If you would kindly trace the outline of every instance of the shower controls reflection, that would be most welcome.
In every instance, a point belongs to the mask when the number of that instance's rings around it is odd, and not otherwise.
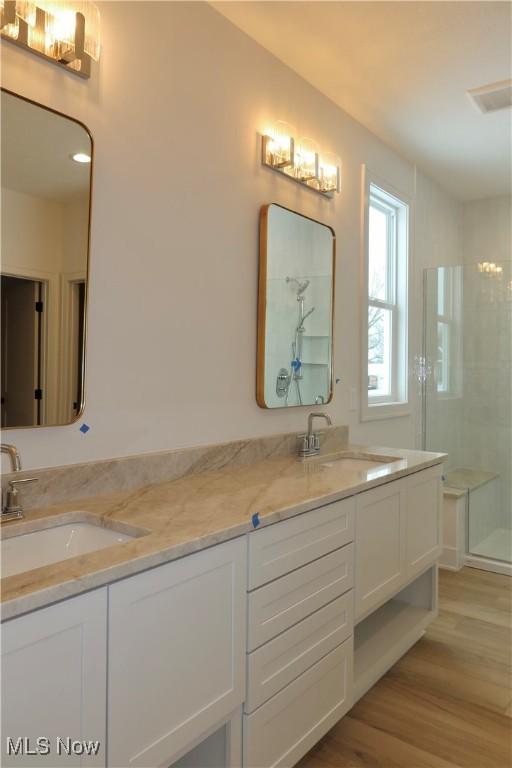
[[[291,368],[289,374],[289,383],[294,382],[298,404],[303,405],[301,389],[301,381],[303,378],[302,366],[303,362],[303,336],[305,332],[304,321],[315,311],[315,307],[311,308],[305,313],[305,292],[311,282],[307,279],[302,282],[298,279],[286,276],[286,283],[294,283],[297,287],[297,301],[299,305],[298,312],[298,320],[291,346],[292,360],[290,364]],[[288,402],[289,385],[288,386],[285,402],[286,406]]]

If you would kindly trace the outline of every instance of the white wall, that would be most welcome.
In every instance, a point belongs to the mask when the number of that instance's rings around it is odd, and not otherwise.
[[[482,261],[500,262],[510,260],[512,256],[512,200],[509,195],[466,202],[463,206],[463,261],[465,265],[475,264]]]
[[[89,211],[88,200],[78,197],[71,200],[63,205],[64,211],[63,221],[64,231],[63,237],[64,247],[62,270],[64,273],[79,274],[86,276],[87,264],[88,220],[88,213]]]
[[[9,266],[36,273],[43,272],[54,274],[61,271],[63,252],[63,206],[57,202],[26,194],[2,187],[1,210],[3,224],[1,236],[2,264],[4,272]]]
[[[349,410],[349,389],[359,389],[359,334],[360,176],[362,163],[408,195],[418,194],[415,235],[413,315],[413,346],[419,351],[421,295],[418,289],[422,264],[445,260],[444,234],[451,229],[444,195],[411,166],[322,95],[204,3],[101,2],[103,54],[89,81],[84,81],[8,44],[2,44],[2,85],[83,121],[93,133],[95,151],[85,420],[92,429],[84,436],[76,425],[59,428],[6,432],[3,439],[17,443],[28,469],[304,428],[307,409],[259,410],[255,400],[256,305],[259,207],[275,201],[335,227],[337,237],[335,376],[340,378],[329,412],[337,424],[350,423],[354,440],[410,447],[417,437],[414,416],[360,425],[358,412]],[[257,133],[272,119],[286,119],[343,159],[343,191],[332,200],[325,199],[261,166]],[[438,238],[437,248],[427,246]]]

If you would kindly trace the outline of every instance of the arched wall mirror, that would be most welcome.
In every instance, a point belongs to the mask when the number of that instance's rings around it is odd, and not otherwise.
[[[332,398],[332,371],[335,235],[330,227],[276,204],[262,207],[260,218],[260,251],[258,317],[257,404],[265,408],[318,405],[328,403]]]
[[[1,315],[2,326],[1,377],[1,427],[8,428],[61,425],[71,423],[79,417],[84,405],[86,319],[92,154],[92,140],[88,130],[80,122],[2,89],[1,96],[1,214],[2,218]]]

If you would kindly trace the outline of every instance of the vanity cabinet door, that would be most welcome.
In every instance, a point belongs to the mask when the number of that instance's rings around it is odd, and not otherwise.
[[[227,722],[244,701],[246,622],[246,538],[242,537],[120,581],[109,588],[109,687],[108,692],[109,766],[128,767],[169,766],[199,740],[200,736]]]
[[[2,643],[1,667],[2,687],[2,745],[0,762],[2,766],[76,766],[105,766],[107,603],[107,591],[102,588],[5,622],[1,625]],[[9,738],[18,750],[18,754],[9,754]]]
[[[420,573],[438,560],[441,551],[440,528],[440,518],[442,498],[441,478],[442,466],[435,466],[430,469],[419,472],[407,478],[407,537],[406,550],[407,578]]]
[[[355,614],[356,620],[361,618],[382,604],[398,590],[405,578],[406,489],[407,485],[406,480],[398,480],[357,495],[355,566]]]

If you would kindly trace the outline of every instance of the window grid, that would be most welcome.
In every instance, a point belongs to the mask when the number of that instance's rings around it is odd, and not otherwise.
[[[398,309],[396,300],[397,294],[397,247],[397,213],[395,208],[381,200],[376,194],[372,193],[370,197],[370,208],[374,208],[384,214],[386,219],[385,299],[376,298],[372,294],[372,286],[368,285],[368,306],[374,310],[373,318],[377,315],[389,318],[389,326],[390,330],[384,352],[385,356],[384,365],[388,371],[386,391],[378,395],[379,389],[373,391],[369,386],[368,394],[371,399],[372,403],[391,402],[397,400],[397,384],[396,367],[393,363],[397,347]]]
[[[407,403],[407,342],[408,312],[407,308],[408,252],[408,220],[409,204],[373,183],[368,183],[366,274],[368,348],[367,379],[367,407],[379,406],[394,409],[403,408]],[[382,222],[379,230],[374,224],[378,221],[372,214],[373,209],[386,217],[385,240],[385,258],[378,240],[384,237]],[[384,291],[375,275],[378,270],[384,271]],[[380,328],[376,331],[375,322],[380,323]],[[390,411],[385,414],[393,415]]]

